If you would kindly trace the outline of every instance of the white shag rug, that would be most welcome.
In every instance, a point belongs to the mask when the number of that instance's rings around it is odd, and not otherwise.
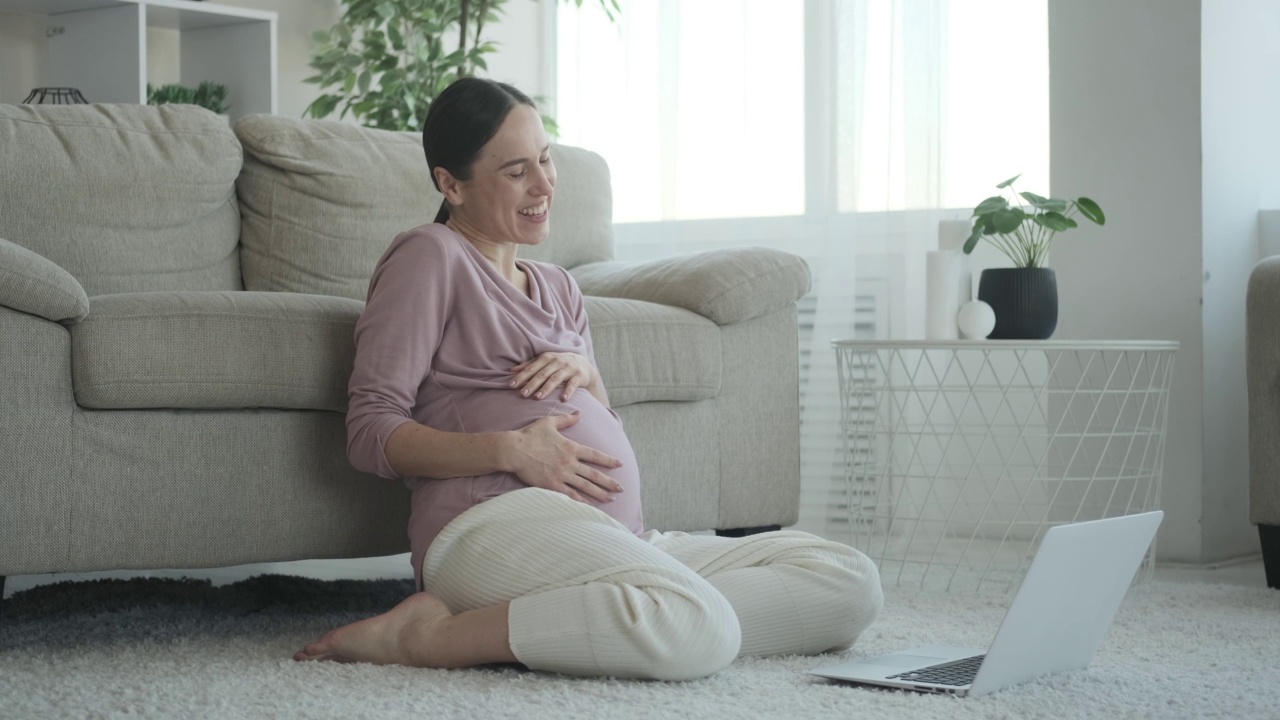
[[[5,605],[0,625],[0,718],[414,718],[610,719],[877,718],[918,720],[964,718],[1280,718],[1280,591],[1236,586],[1149,582],[1132,588],[1099,654],[1087,670],[1044,678],[980,698],[959,698],[865,689],[812,678],[803,671],[840,660],[841,656],[744,658],[712,677],[684,683],[569,678],[504,666],[448,671],[291,661],[292,653],[330,628],[389,609],[411,589],[410,581],[325,581],[270,574],[219,587],[197,580],[140,579],[58,583],[15,594]],[[887,589],[887,610],[847,656],[869,656],[932,643],[986,647],[1011,597]]]

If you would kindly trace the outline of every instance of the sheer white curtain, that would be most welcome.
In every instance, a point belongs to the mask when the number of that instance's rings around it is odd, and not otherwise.
[[[936,247],[940,218],[962,218],[1003,179],[1023,172],[1025,189],[1048,188],[1047,32],[1045,0],[623,0],[620,23],[614,26],[591,3],[558,11],[555,112],[564,142],[600,151],[612,169],[618,259],[640,260],[728,246],[753,245],[785,249],[807,258],[814,275],[813,291],[801,301],[802,529],[847,541],[851,530],[839,427],[839,395],[831,339],[854,337],[923,337],[924,252]]]

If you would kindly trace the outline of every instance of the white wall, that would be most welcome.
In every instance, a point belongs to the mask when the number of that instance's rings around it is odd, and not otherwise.
[[[508,82],[532,97],[550,98],[555,58],[554,34],[555,0],[510,0],[504,7],[504,16],[500,23],[484,34],[498,45],[498,52],[486,60],[490,69],[484,76],[503,82]]]
[[[1280,6],[1272,0],[1207,1],[1202,7],[1202,93],[1204,264],[1205,457],[1202,502],[1204,554],[1206,561],[1257,550],[1257,532],[1248,522],[1247,391],[1245,379],[1245,295],[1249,274],[1258,260],[1258,210],[1280,207],[1280,175],[1276,169],[1280,151],[1280,87],[1275,76],[1280,64]]]
[[[314,45],[310,35],[317,30],[328,30],[340,16],[339,0],[216,0],[221,4],[245,8],[278,12],[277,38],[278,114],[299,119],[307,106],[321,94],[319,86],[301,82],[316,72],[309,65]]]
[[[1202,258],[1200,76],[1200,0],[1049,0],[1051,188],[1055,197],[1091,196],[1101,204],[1109,221],[1103,229],[1087,225],[1057,238],[1052,255],[1060,292],[1059,338],[1130,339],[1169,339],[1181,343],[1175,363],[1166,448],[1162,504],[1167,514],[1157,551],[1163,560],[1200,561],[1203,557],[1202,507],[1204,348],[1200,307]]]
[[[47,41],[44,33],[45,23],[44,16],[15,13],[0,13],[0,103],[20,104],[33,88],[46,86],[47,64]]]

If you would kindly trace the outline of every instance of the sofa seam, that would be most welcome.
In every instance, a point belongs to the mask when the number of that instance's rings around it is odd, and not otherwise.
[[[358,140],[345,138],[338,136],[332,136],[323,138],[308,137],[298,138],[308,143],[339,142],[355,145],[378,145],[383,144],[367,139]],[[266,135],[246,135],[256,143],[267,144],[277,141],[282,138],[289,139],[295,134],[287,131],[273,133]],[[263,151],[255,147],[254,150],[255,158],[260,160],[264,158],[279,158],[292,157],[280,154]],[[400,144],[420,147],[421,142],[414,142],[406,139],[402,142],[395,143]],[[278,169],[284,169],[274,165],[270,165]]]
[[[719,385],[705,383],[673,385],[666,383],[628,383],[610,382],[607,387],[617,389],[648,389],[670,387],[674,387],[691,389],[718,390]]]
[[[68,368],[70,372],[69,382],[71,389],[70,415],[68,430],[71,448],[68,471],[71,487],[78,490],[82,485],[77,481],[83,454],[80,447],[81,439],[76,426],[80,407],[76,397],[75,379],[74,342],[70,329],[66,328],[68,335]],[[64,539],[66,543],[63,568],[72,568],[72,538],[74,534],[74,521],[77,496],[73,495],[67,503],[66,528]]]
[[[335,385],[306,385],[267,381],[259,382],[226,381],[220,380],[177,380],[151,379],[142,380],[102,380],[92,381],[87,384],[86,389],[107,386],[124,386],[128,385],[141,386],[166,385],[229,385],[264,386],[282,388],[295,388],[312,390],[317,389],[332,389]]]
[[[777,267],[771,268],[741,279],[737,282],[727,287],[721,291],[707,298],[703,303],[714,303],[725,295],[738,289],[748,283],[776,272],[780,269],[788,270],[796,266],[793,262],[790,267],[777,268]],[[794,303],[795,299],[790,302]]]
[[[152,136],[181,135],[236,140],[236,144],[240,144],[233,131],[228,135],[219,130],[214,130],[209,132],[193,130],[181,130],[167,129],[158,131],[115,124],[100,124],[80,122],[43,122],[29,118],[11,117],[4,119],[8,121],[40,126],[52,129],[68,127],[81,128],[90,128],[113,131],[123,131],[132,133]]]
[[[656,322],[649,320],[624,319],[612,321],[607,320],[591,321],[594,327],[606,328],[620,326],[638,327],[642,326],[657,325],[664,327],[676,326],[703,329],[707,328],[706,324],[702,322],[684,319],[677,320]],[[700,316],[704,321],[706,318]]]
[[[92,322],[128,321],[149,320],[160,318],[167,319],[180,318],[193,320],[199,318],[228,318],[266,320],[272,322],[284,322],[289,325],[310,325],[337,326],[352,325],[352,321],[346,320],[302,319],[278,317],[278,313],[258,315],[250,314],[197,312],[193,313],[161,312],[135,315],[115,315],[109,314],[93,316]],[[87,320],[81,324],[88,325],[91,320]]]

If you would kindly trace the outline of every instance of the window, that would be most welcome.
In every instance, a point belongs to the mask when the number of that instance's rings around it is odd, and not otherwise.
[[[804,132],[804,4],[771,0],[625,1],[618,26],[610,23],[597,6],[563,7],[559,13],[556,114],[563,141],[602,152],[613,171],[615,222],[800,215],[805,211]]]
[[[556,112],[562,141],[600,151],[613,171],[616,223],[806,215],[806,190],[812,187],[834,199],[825,205],[839,213],[973,207],[1007,177],[1022,173],[1024,188],[1048,190],[1048,68],[1046,0],[816,0],[793,2],[771,0],[623,0],[619,24],[612,24],[595,3],[561,4],[558,11]],[[819,167],[806,167],[806,132],[834,162],[830,180]],[[806,83],[832,95],[828,98],[805,96]],[[825,124],[812,116],[826,112],[833,116]]]

